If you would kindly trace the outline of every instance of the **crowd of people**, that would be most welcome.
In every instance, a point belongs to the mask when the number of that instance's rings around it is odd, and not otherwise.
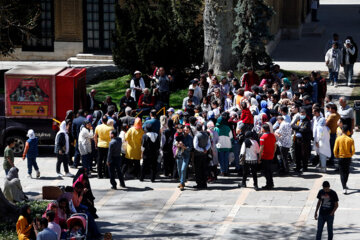
[[[65,120],[61,122],[55,139],[56,171],[58,177],[74,177],[69,171],[69,166],[75,168],[82,167],[74,179],[74,185],[65,189],[65,196],[50,205],[39,223],[45,230],[48,225],[45,220],[59,224],[62,233],[66,228],[64,222],[74,212],[84,212],[89,216],[90,234],[96,237],[100,235],[94,220],[97,216],[89,179],[95,172],[99,179],[109,177],[112,190],[117,188],[116,177],[119,181],[119,187],[126,188],[126,179],[137,178],[142,182],[147,178],[154,183],[162,172],[163,177],[179,180],[178,188],[185,191],[188,180],[194,177],[196,184],[193,188],[200,190],[217,181],[218,177],[229,177],[232,165],[239,180],[238,187],[247,187],[248,174],[252,174],[254,190],[259,190],[258,181],[258,172],[262,171],[267,183],[261,189],[270,190],[275,186],[273,176],[274,172],[281,176],[306,172],[311,165],[317,168],[319,172],[325,173],[332,167],[339,172],[344,194],[347,194],[347,185],[351,160],[355,152],[354,142],[351,137],[354,130],[354,114],[345,97],[339,97],[339,107],[333,103],[332,96],[327,94],[327,82],[320,72],[314,71],[309,76],[299,77],[295,74],[285,78],[278,64],[264,69],[264,73],[260,76],[252,68],[248,68],[239,80],[231,70],[221,77],[215,75],[212,69],[192,80],[180,109],[176,110],[168,104],[171,88],[175,80],[174,76],[166,75],[164,67],[159,68],[154,65],[152,75],[145,82],[140,71],[135,71],[129,87],[121,99],[118,107],[109,95],[102,103],[96,100],[96,89],[91,90],[87,98],[87,107],[76,112],[68,110]],[[343,65],[348,86],[352,84],[353,65],[356,60],[357,48],[351,37],[346,39],[342,48],[336,33],[326,53],[325,62],[329,68],[330,84],[337,86],[339,69]],[[9,138],[4,153],[4,169],[7,176],[4,189],[5,196],[13,202],[25,200],[17,174],[12,150],[14,139]],[[36,160],[38,139],[30,128],[23,157],[28,163],[28,177],[32,178],[32,167],[36,172],[36,178],[41,176]],[[30,226],[29,209],[24,209],[23,218],[19,219],[17,226],[18,234],[28,235]],[[166,107],[166,114],[161,114],[161,107]],[[62,164],[64,169],[64,176],[61,172]],[[328,191],[329,185],[325,184]],[[34,225],[34,229],[40,228]]]

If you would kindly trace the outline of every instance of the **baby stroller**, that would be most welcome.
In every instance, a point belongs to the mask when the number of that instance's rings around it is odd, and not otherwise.
[[[75,213],[77,214],[72,214],[70,218],[67,220],[67,224],[68,228],[66,240],[85,240],[87,239],[88,229],[88,216],[84,213]]]

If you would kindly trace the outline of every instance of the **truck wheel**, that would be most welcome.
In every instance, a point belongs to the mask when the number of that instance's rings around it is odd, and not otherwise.
[[[14,138],[15,142],[15,145],[13,149],[14,153],[15,156],[17,157],[21,157],[23,152],[25,148],[25,144],[26,140],[25,137],[17,135],[13,136],[11,136],[7,137],[7,139],[11,137]]]

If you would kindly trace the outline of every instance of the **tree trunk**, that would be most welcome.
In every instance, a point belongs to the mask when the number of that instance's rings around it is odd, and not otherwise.
[[[232,42],[234,38],[234,6],[236,6],[236,0],[205,0],[205,6],[203,18],[204,26],[204,62],[207,67],[214,69],[215,74],[222,72],[227,71],[235,66],[235,59],[232,53]]]
[[[0,222],[16,222],[19,216],[19,208],[17,207],[13,204],[8,201],[3,194],[3,193],[0,187]]]

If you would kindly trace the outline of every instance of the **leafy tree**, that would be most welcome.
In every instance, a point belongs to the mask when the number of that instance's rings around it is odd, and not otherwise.
[[[117,5],[116,10],[116,29],[113,37],[114,45],[112,50],[113,54],[113,58],[116,64],[129,70],[140,69],[149,70],[150,61],[154,61],[159,64],[168,68],[174,66],[180,69],[194,64],[198,64],[202,62],[203,40],[202,19],[198,17],[200,15],[202,4],[202,0],[159,0],[155,1],[133,0],[125,0],[123,4]]]
[[[236,31],[235,38],[232,45],[233,53],[236,57],[238,70],[239,69],[250,67],[257,69],[265,64],[270,64],[272,61],[271,57],[267,54],[265,47],[268,41],[274,39],[269,30],[268,23],[274,13],[271,7],[265,4],[264,0],[239,0],[235,9],[236,14],[235,21]]]
[[[33,0],[29,1],[15,0],[0,0],[0,54],[5,56],[11,54],[16,46],[21,44],[24,39],[31,36],[31,32],[36,26],[36,22],[38,18],[40,13],[39,7],[36,3],[35,5]]]

